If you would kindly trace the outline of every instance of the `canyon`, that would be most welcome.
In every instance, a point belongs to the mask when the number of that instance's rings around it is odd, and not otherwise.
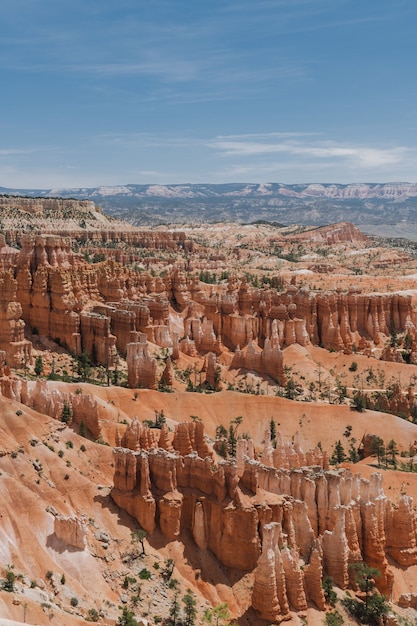
[[[26,602],[31,623],[50,623],[52,613],[65,626],[80,624],[97,612],[101,624],[116,624],[120,602],[149,624],[168,619],[175,591],[158,571],[172,559],[179,590],[194,593],[201,618],[207,608],[227,602],[231,615],[239,624],[301,623],[320,624],[332,609],[323,587],[329,575],[340,598],[358,592],[353,566],[361,562],[378,570],[375,586],[390,602],[391,624],[416,617],[413,583],[417,570],[416,482],[413,470],[417,437],[415,384],[417,379],[417,261],[408,249],[391,248],[366,236],[349,221],[313,229],[262,224],[139,228],[109,218],[89,200],[6,197],[0,201],[0,478],[5,499],[0,550],[2,569],[20,572],[14,595],[0,591],[0,615],[18,621]],[[371,437],[394,443],[397,449],[381,463]],[[130,534],[142,528],[148,554],[137,554]],[[127,591],[141,564],[151,575]],[[24,536],[22,522],[29,508],[36,520]]]

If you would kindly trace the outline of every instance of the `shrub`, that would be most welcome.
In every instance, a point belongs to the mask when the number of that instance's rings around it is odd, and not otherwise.
[[[333,588],[333,578],[330,576],[325,576],[322,582],[322,586],[324,593],[326,601],[329,604],[333,607],[335,606],[337,599],[337,595]]]
[[[127,589],[129,588],[129,584],[134,584],[136,581],[136,579],[137,578],[126,575],[124,579],[123,585],[123,589]]]
[[[357,411],[360,412],[364,412],[367,407],[367,400],[365,395],[358,392],[357,392],[353,398],[353,403],[352,408]]]
[[[11,567],[12,566],[8,566],[6,570],[5,579],[2,584],[3,591],[4,590],[8,592],[12,592],[15,590],[15,586],[16,576],[13,571]]]
[[[326,626],[343,626],[344,622],[344,619],[342,615],[336,609],[336,611],[326,614],[325,621]]]
[[[118,618],[117,625],[118,626],[138,626],[138,623],[134,616],[134,613],[127,608],[128,607],[123,607],[122,611],[122,615]]]
[[[94,622],[98,622],[99,620],[99,614],[95,608],[91,609],[89,609],[88,614],[87,620],[86,621]]]
[[[150,571],[145,568],[143,568],[138,574],[140,579],[143,580],[148,580],[150,579],[152,575]]]
[[[70,605],[73,607],[79,606],[78,605],[79,601],[78,600],[76,597],[71,597],[70,601]]]

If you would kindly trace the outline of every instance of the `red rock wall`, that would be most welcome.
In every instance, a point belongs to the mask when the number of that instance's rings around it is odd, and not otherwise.
[[[404,497],[395,508],[383,494],[381,476],[375,473],[369,482],[346,470],[317,472],[306,467],[294,469],[309,456],[317,462],[320,458],[302,453],[296,441],[291,451],[282,444],[280,459],[286,458],[287,469],[275,469],[273,455],[268,455],[268,441],[262,458],[272,462],[268,467],[242,454],[245,442],[239,445],[237,463],[233,460],[221,461],[215,466],[211,457],[201,458],[196,451],[203,440],[202,424],[179,424],[172,441],[174,451],[158,449],[156,443],[147,452],[139,448],[143,427],[132,424],[131,435],[126,434],[136,452],[115,448],[115,469],[113,499],[148,529],[158,526],[168,540],[178,539],[185,530],[190,531],[199,548],[211,550],[223,565],[254,573],[253,605],[265,620],[279,621],[289,614],[290,609],[302,613],[310,600],[323,610],[325,602],[321,585],[324,575],[331,575],[338,586],[345,589],[353,582],[349,565],[362,560],[381,571],[381,576],[375,582],[382,593],[391,594],[393,578],[387,559],[387,553],[404,567],[416,563],[416,539],[417,518],[410,498]]]

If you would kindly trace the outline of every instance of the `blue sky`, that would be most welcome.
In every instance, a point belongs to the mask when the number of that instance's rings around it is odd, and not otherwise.
[[[25,188],[70,187],[139,183],[234,182],[358,182],[417,181],[417,2],[410,0],[209,0],[15,0],[0,3],[0,186]]]

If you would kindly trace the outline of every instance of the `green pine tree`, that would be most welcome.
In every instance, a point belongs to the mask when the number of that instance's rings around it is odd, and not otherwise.
[[[182,600],[184,605],[184,611],[185,617],[184,622],[184,626],[194,626],[197,614],[196,601],[194,596],[190,590],[188,589]]]

